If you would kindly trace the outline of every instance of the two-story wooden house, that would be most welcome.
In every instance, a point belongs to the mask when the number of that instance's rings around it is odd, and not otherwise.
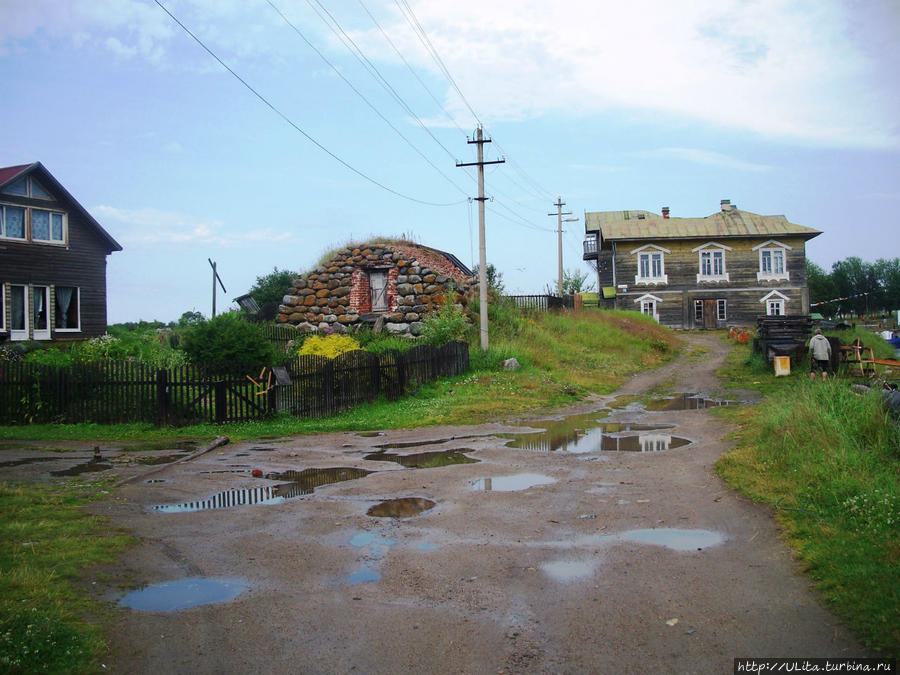
[[[805,242],[821,233],[817,230],[791,223],[783,215],[763,216],[739,209],[727,200],[722,200],[720,212],[701,218],[672,218],[667,207],[660,214],[644,211],[585,212],[584,259],[596,261],[598,270],[598,286],[617,308],[635,310],[654,317],[658,322],[671,328],[712,329],[729,325],[753,325],[759,315],[807,314],[809,310],[805,248]]]
[[[76,340],[102,335],[107,328],[106,258],[109,254],[123,249],[52,175],[39,161],[32,164],[0,168],[0,340]]]

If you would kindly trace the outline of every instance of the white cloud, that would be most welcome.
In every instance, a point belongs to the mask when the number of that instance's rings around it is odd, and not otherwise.
[[[228,228],[220,220],[203,220],[187,214],[164,211],[150,208],[128,210],[105,205],[101,205],[90,209],[100,222],[114,221],[117,226],[107,228],[116,232],[116,236],[126,248],[130,245],[150,245],[177,246],[199,244],[227,247],[242,246],[250,244],[268,244],[290,240],[293,235],[289,232],[279,232],[269,228],[235,231]]]
[[[745,171],[762,172],[770,170],[772,167],[766,165],[749,162],[717,152],[691,148],[670,147],[662,148],[646,153],[639,153],[639,156],[673,158],[694,163],[728,168]]]

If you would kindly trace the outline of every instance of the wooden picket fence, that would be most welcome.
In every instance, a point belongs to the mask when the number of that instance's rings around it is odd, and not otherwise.
[[[261,419],[281,409],[301,417],[327,416],[382,395],[393,400],[437,377],[460,374],[469,368],[467,343],[451,342],[438,349],[421,345],[402,353],[391,351],[378,355],[363,351],[348,352],[334,359],[304,355],[273,369],[243,364],[192,365],[162,369],[135,362],[101,361],[64,367],[45,366],[18,362],[0,362],[0,424],[150,422],[162,425],[179,425],[209,422],[220,423]]]

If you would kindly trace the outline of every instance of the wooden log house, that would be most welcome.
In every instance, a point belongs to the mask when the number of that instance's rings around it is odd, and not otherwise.
[[[722,200],[720,211],[702,218],[672,218],[667,207],[659,214],[647,211],[585,212],[586,235],[583,258],[597,263],[599,288],[614,308],[638,311],[651,316],[664,326],[679,329],[707,329],[755,325],[757,317],[809,313],[805,247],[807,241],[822,232],[792,223],[782,215],[764,216],[739,209],[728,200]]]
[[[0,168],[0,341],[59,341],[84,339],[105,334],[107,326],[106,256],[122,248],[39,161],[31,164]]]

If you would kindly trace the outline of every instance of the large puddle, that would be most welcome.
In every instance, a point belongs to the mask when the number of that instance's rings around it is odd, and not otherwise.
[[[333,483],[361,478],[373,472],[350,467],[337,467],[339,468],[309,469],[301,471],[291,470],[279,473],[269,473],[266,479],[291,481],[277,485],[226,490],[203,499],[184,503],[153,505],[150,509],[162,513],[181,513],[232,508],[237,506],[278,504],[288,499],[312,493],[315,488]]]
[[[616,397],[608,406],[616,409],[634,406],[650,411],[681,411],[703,409],[734,405],[735,401],[708,398],[695,393],[682,393],[671,396],[647,398],[642,396],[625,395]]]
[[[456,450],[436,451],[404,455],[382,452],[365,455],[364,460],[394,462],[409,468],[435,468],[460,464],[476,463],[480,461],[466,456],[464,452],[472,450],[460,449]]]
[[[119,605],[140,611],[149,611],[170,612],[208,604],[226,602],[235,598],[247,589],[247,582],[236,578],[213,579],[196,577],[154,585],[129,593],[119,601]]]
[[[476,491],[494,491],[501,492],[525,490],[535,486],[551,484],[556,482],[556,480],[548,476],[540,474],[523,473],[512,475],[484,478],[479,479],[471,483],[472,489]]]
[[[90,461],[77,465],[67,469],[50,472],[50,475],[68,477],[77,476],[82,474],[102,471],[113,468],[111,464],[101,459],[91,459]]]
[[[600,413],[589,413],[567,417],[560,420],[541,420],[524,423],[520,426],[543,428],[543,431],[514,434],[501,434],[501,437],[510,439],[506,447],[548,452],[588,453],[599,452],[656,452],[684,446],[690,443],[690,439],[674,436],[667,432],[675,427],[670,424],[644,424],[602,421],[599,417]]]
[[[660,528],[658,529],[640,529],[628,531],[619,535],[622,539],[638,543],[662,546],[677,551],[691,551],[718,545],[725,540],[724,536],[716,532],[699,529],[684,529]]]

